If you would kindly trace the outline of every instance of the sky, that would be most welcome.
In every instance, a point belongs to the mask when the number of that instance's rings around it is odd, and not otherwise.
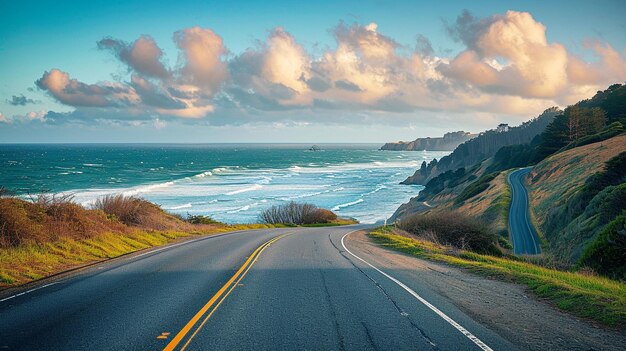
[[[626,1],[477,1],[471,2],[363,1],[88,1],[0,1],[0,143],[45,142],[376,142],[407,140],[459,130],[478,132],[495,127],[498,123],[521,124],[553,106],[565,107],[613,84],[626,82]]]

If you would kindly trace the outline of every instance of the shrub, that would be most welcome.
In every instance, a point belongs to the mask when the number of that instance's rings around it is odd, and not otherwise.
[[[337,219],[337,215],[333,212],[329,210],[321,208],[317,208],[307,216],[304,219],[304,224],[328,223],[333,221]]]
[[[150,202],[140,198],[119,194],[117,195],[105,195],[104,197],[97,199],[93,207],[104,212],[111,217],[113,217],[123,223],[130,226],[140,226],[155,229],[165,229],[172,223],[180,220],[171,215],[167,214],[158,206]]]
[[[286,224],[297,225],[306,224],[327,223],[336,219],[338,217],[333,212],[325,209],[321,209],[312,204],[306,203],[301,204],[292,201],[286,204],[273,206],[261,212],[260,217],[262,222],[270,224]]]
[[[203,215],[194,215],[187,213],[186,221],[192,224],[208,224],[206,225],[215,224],[222,224],[222,223],[213,219],[212,217]]]
[[[432,241],[439,244],[452,246],[459,249],[464,249],[482,253],[487,253],[501,255],[501,251],[497,248],[498,236],[488,226],[472,218],[456,212],[436,212],[438,213],[417,214],[403,218],[396,223],[399,228],[424,239]]]
[[[104,231],[122,230],[121,225],[113,223],[107,219],[104,213],[85,209],[79,205],[69,201],[69,197],[46,195],[36,197],[30,202],[15,198],[0,198],[0,247],[9,247],[27,243],[36,243],[41,244],[61,238],[87,238]]]
[[[579,261],[579,266],[588,267],[601,274],[611,277],[615,279],[626,280],[626,212],[620,215],[606,226],[594,241],[585,251]]]

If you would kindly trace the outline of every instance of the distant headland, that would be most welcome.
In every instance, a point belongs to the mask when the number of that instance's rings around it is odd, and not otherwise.
[[[404,142],[404,141],[393,142],[387,143],[380,148],[380,150],[399,151],[420,151],[424,150],[433,151],[452,151],[459,145],[477,136],[477,134],[472,134],[468,132],[461,131],[445,133],[443,137],[434,137],[418,138],[413,141]]]

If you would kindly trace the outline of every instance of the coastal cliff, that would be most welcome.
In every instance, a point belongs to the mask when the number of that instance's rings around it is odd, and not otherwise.
[[[626,85],[616,84],[590,98],[568,107],[562,111],[553,107],[531,121],[505,131],[489,131],[457,148],[451,155],[422,166],[416,173],[420,178],[416,182],[425,186],[415,197],[398,208],[390,219],[392,221],[420,214],[443,212],[458,212],[480,220],[500,234],[500,242],[504,243],[509,240],[508,216],[512,193],[506,182],[509,173],[519,168],[533,167],[526,180],[532,221],[538,230],[543,245],[542,251],[564,267],[588,267],[598,274],[622,280],[626,277],[624,257],[626,242],[623,237],[623,229],[626,224],[626,141]]]
[[[464,167],[468,167],[494,156],[499,149],[504,146],[528,143],[536,136],[542,133],[549,124],[551,123],[555,116],[562,112],[558,108],[554,107],[545,111],[539,116],[519,126],[513,127],[509,127],[505,124],[501,124],[497,128],[480,133],[478,136],[459,145],[450,155],[443,157],[439,160],[433,160],[429,164],[423,163],[420,168],[414,174],[401,183],[405,184],[415,184],[424,185],[431,179],[447,171],[452,171]]]
[[[396,151],[420,151],[424,150],[433,151],[452,151],[459,145],[477,136],[477,134],[472,134],[468,132],[461,131],[445,133],[443,137],[433,137],[419,138],[413,141],[405,142],[406,141],[393,142],[387,143],[380,148],[380,150]]]

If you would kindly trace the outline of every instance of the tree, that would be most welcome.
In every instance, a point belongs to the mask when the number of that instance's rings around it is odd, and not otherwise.
[[[564,113],[567,119],[568,137],[569,141],[574,141],[578,139],[583,135],[584,125],[585,113],[584,109],[577,106],[570,106],[565,109]]]
[[[589,117],[589,134],[594,134],[599,132],[606,126],[607,119],[605,111],[598,107],[595,107],[590,110]]]

